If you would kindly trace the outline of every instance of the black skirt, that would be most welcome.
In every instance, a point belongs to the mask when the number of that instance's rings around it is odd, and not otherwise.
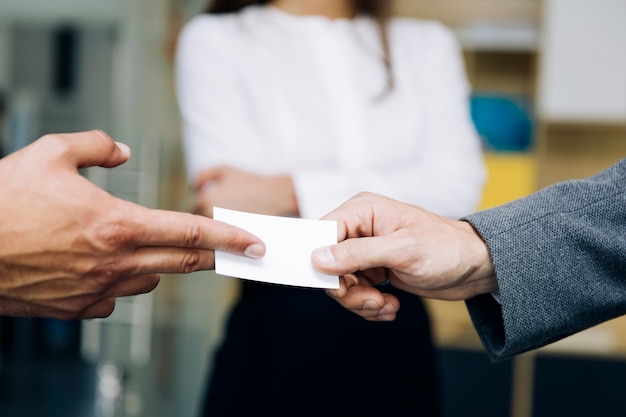
[[[343,308],[321,290],[286,287],[245,281],[240,299],[230,314],[222,343],[216,352],[201,415],[214,417],[253,416],[419,416],[438,417],[440,413],[437,371],[428,315],[420,298],[388,286],[383,288],[399,297],[402,306],[394,322],[369,322]]]

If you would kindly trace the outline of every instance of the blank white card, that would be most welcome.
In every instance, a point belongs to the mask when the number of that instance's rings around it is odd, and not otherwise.
[[[214,207],[213,212],[214,219],[243,229],[259,237],[266,244],[266,255],[260,259],[254,259],[221,251],[215,251],[215,272],[221,275],[278,284],[316,288],[339,288],[338,276],[324,274],[314,269],[311,260],[311,253],[316,248],[337,243],[337,226],[335,221],[317,220],[261,215]]]

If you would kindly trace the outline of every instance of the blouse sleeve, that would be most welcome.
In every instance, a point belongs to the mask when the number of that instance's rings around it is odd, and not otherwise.
[[[245,95],[239,91],[242,87],[237,74],[238,67],[235,56],[228,48],[232,43],[226,26],[211,16],[200,16],[191,20],[181,32],[178,43],[175,64],[175,84],[177,97],[181,114],[184,149],[188,177],[191,181],[202,169],[217,165],[242,165],[258,139],[251,123],[242,123],[246,116]]]

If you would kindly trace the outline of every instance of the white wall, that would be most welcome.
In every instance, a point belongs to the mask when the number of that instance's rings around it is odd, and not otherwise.
[[[588,122],[626,122],[626,0],[544,0],[541,54],[539,73],[538,107],[540,117],[545,120]]]

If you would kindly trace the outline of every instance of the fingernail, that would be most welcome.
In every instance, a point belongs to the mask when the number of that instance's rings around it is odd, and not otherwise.
[[[379,314],[379,316],[378,317],[380,321],[394,321],[396,316],[395,313],[391,313],[387,314]]]
[[[245,249],[244,254],[246,256],[251,258],[256,259],[262,258],[265,254],[265,250],[263,246],[259,244],[252,244]]]
[[[335,258],[333,253],[329,247],[321,247],[323,248],[318,248],[313,251],[313,255],[319,264],[326,265],[330,265],[335,263]]]
[[[118,148],[126,155],[130,155],[131,151],[129,146],[123,143],[119,142],[115,142]]]
[[[363,308],[365,310],[380,310],[381,308],[379,304],[372,300],[368,300],[364,303]]]
[[[335,298],[337,298],[338,295],[337,290],[333,289],[325,289],[324,292],[329,296]]]
[[[384,307],[380,310],[380,314],[383,315],[388,314],[395,313],[395,310],[391,304],[388,303],[384,305]]]

